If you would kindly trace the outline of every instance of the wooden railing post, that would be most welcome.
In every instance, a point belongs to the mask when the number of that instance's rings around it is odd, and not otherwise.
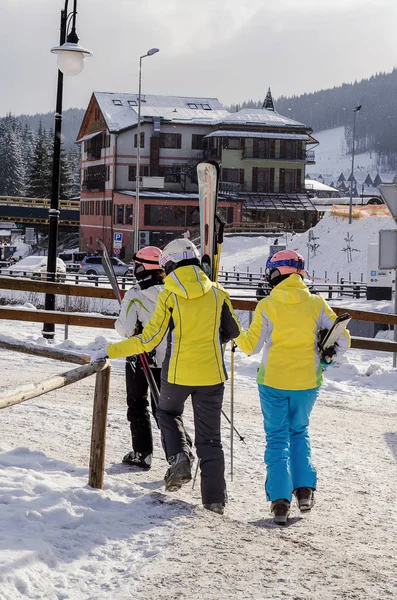
[[[97,373],[96,378],[93,408],[91,447],[89,473],[89,485],[94,488],[102,489],[103,487],[105,456],[106,436],[107,418],[110,383],[110,377],[111,367],[109,363],[108,366]]]

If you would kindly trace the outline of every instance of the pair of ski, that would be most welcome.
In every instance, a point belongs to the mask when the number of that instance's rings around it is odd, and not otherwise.
[[[97,241],[101,247],[103,253],[101,261],[112,288],[115,296],[121,307],[122,301],[121,290],[120,290],[116,276],[106,247],[103,241],[97,237]],[[139,355],[139,359],[152,396],[157,408],[159,401],[159,391],[149,364],[149,360],[147,354],[145,353]]]

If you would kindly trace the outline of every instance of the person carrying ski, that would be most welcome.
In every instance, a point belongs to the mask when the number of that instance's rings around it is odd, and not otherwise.
[[[160,249],[153,246],[148,246],[139,250],[134,256],[134,274],[137,281],[126,293],[123,300],[120,313],[115,325],[116,331],[123,337],[128,338],[140,332],[152,315],[156,306],[159,293],[164,289],[163,282],[165,274],[159,263]],[[151,466],[153,451],[153,442],[148,399],[148,383],[141,363],[138,356],[129,356],[126,360],[125,370],[127,399],[127,418],[130,423],[132,442],[132,450],[124,456],[122,462],[148,470]],[[165,343],[163,342],[151,354],[149,359],[151,370],[158,387],[160,385],[161,366],[165,355]],[[150,393],[152,414],[157,422],[155,399]]]
[[[322,361],[318,349],[318,337],[320,330],[330,328],[337,317],[323,297],[312,295],[303,280],[305,266],[303,257],[293,250],[282,250],[268,258],[266,265],[267,278],[272,289],[269,296],[261,300],[257,305],[249,331],[243,331],[234,341],[242,351],[248,354],[258,353],[264,345],[263,355],[257,376],[258,387],[266,437],[265,461],[267,472],[265,487],[267,499],[271,501],[271,509],[276,523],[285,524],[288,518],[293,493],[301,511],[308,511],[313,507],[316,484],[316,471],[312,462],[308,429],[310,414],[318,394],[323,378],[323,370],[329,365]],[[344,353],[350,345],[350,335],[346,329],[340,336],[328,361],[334,359]]]
[[[239,335],[240,327],[233,311],[228,293],[217,283],[211,281],[200,268],[200,257],[197,249],[191,241],[186,239],[175,239],[162,250],[159,263],[165,270],[164,290],[159,294],[155,312],[138,336],[107,346],[107,356],[113,358],[148,352],[155,348],[167,336],[167,349],[162,369],[160,397],[157,415],[161,429],[164,449],[169,466],[164,478],[166,491],[176,491],[191,479],[191,465],[182,416],[186,399],[191,395],[195,422],[195,443],[201,471],[201,491],[204,508],[222,514],[225,503],[224,457],[221,440],[220,423],[225,380],[227,375],[223,360],[222,344]]]

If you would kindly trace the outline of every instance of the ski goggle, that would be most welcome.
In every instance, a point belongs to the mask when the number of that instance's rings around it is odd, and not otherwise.
[[[301,259],[296,260],[294,259],[288,259],[273,261],[272,262],[271,257],[268,257],[266,264],[266,269],[277,269],[280,267],[291,267],[296,268],[298,272],[304,270],[305,266],[305,262]]]

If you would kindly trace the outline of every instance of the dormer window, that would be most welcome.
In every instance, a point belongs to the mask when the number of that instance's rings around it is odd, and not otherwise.
[[[115,106],[122,106],[122,104],[121,100],[117,99],[113,99],[112,101]]]
[[[195,103],[188,103],[188,107],[191,109],[198,109],[198,105]]]
[[[131,108],[133,106],[137,106],[138,104],[136,100],[130,100],[129,99],[128,104]]]
[[[201,108],[205,110],[212,110],[210,105],[207,103],[203,103],[205,104],[201,104]]]

